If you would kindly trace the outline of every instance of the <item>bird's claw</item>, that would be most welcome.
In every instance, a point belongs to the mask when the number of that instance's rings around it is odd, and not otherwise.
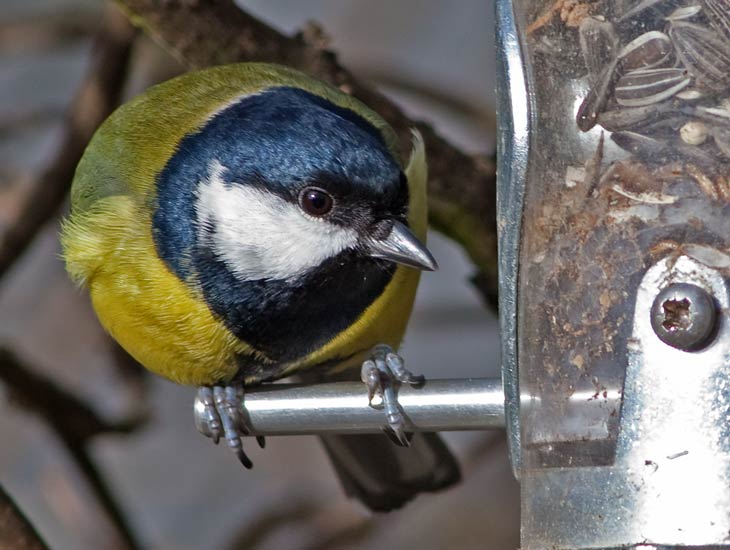
[[[382,386],[380,378],[380,373],[374,361],[370,360],[367,360],[362,363],[361,376],[362,380],[366,385],[368,389],[368,403],[371,407],[373,398],[379,391],[382,393]]]
[[[254,465],[243,449],[242,437],[249,434],[241,408],[243,390],[242,386],[201,386],[198,390],[198,399],[203,408],[200,421],[195,424],[201,433],[213,439],[214,443],[218,443],[221,437],[225,438],[227,445],[245,468],[249,469]],[[264,448],[265,440],[259,435],[256,439],[260,447]]]
[[[384,430],[391,440],[401,446],[410,446],[410,437],[405,430],[405,419],[398,403],[396,389],[397,383],[406,383],[412,385],[421,385],[426,379],[420,375],[415,375],[406,369],[403,359],[393,351],[390,346],[380,344],[373,349],[372,358],[363,362],[361,370],[361,378],[368,388],[368,399],[371,406],[373,397],[377,394],[382,398],[382,407],[385,411],[387,426]]]
[[[198,390],[197,398],[201,409],[196,412],[195,420],[198,431],[207,437],[211,438],[215,444],[218,444],[221,434],[222,428],[219,415],[215,407],[215,401],[213,395],[213,387],[202,386]]]

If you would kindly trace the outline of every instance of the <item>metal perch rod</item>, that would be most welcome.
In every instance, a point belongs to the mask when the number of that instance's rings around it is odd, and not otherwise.
[[[369,406],[366,387],[360,382],[339,382],[313,385],[291,384],[273,384],[247,390],[242,405],[253,435],[294,435],[336,433],[379,433],[386,423],[382,409]],[[416,388],[403,384],[398,390],[398,401],[407,418],[409,431],[451,431],[505,429],[504,398],[501,379],[467,378],[463,379],[433,379]],[[195,416],[200,419],[201,405],[196,399]]]

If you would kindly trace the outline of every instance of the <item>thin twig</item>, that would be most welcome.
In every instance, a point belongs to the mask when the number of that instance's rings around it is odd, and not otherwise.
[[[9,495],[5,492],[4,488],[0,485],[0,549],[7,550],[48,550],[48,548],[39,535],[36,530]]]
[[[133,23],[141,27],[174,56],[192,69],[240,61],[256,61],[281,63],[306,72],[332,84],[360,99],[383,116],[393,127],[399,136],[403,152],[410,150],[411,128],[417,127],[425,139],[429,161],[429,197],[430,221],[434,227],[462,245],[483,274],[480,278],[481,288],[488,298],[493,299],[497,289],[495,177],[495,163],[491,157],[466,155],[441,137],[427,124],[409,119],[398,106],[374,89],[364,84],[338,63],[336,55],[322,47],[323,42],[320,38],[311,39],[311,24],[307,31],[291,37],[283,35],[242,10],[230,0],[116,0],[129,14]]]
[[[117,105],[126,75],[129,56],[134,32],[124,17],[115,10],[107,16],[95,39],[92,65],[75,98],[67,120],[60,147],[49,167],[39,178],[26,195],[15,220],[10,223],[7,231],[0,236],[0,278],[29,245],[37,233],[56,212],[63,201],[70,186],[75,168],[88,142],[96,129]]]

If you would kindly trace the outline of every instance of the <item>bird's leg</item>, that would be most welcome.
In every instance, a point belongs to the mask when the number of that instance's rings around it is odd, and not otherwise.
[[[403,359],[388,345],[380,344],[373,349],[371,358],[363,362],[361,373],[362,380],[367,385],[369,402],[372,407],[372,399],[377,393],[382,399],[382,406],[385,412],[387,424],[386,433],[399,445],[408,446],[410,441],[405,431],[405,420],[397,400],[396,388],[399,383],[407,383],[413,385],[420,385],[426,380],[422,375],[415,375],[406,369]]]
[[[243,449],[242,438],[250,433],[242,413],[243,385],[217,385],[215,386],[201,386],[198,390],[198,400],[202,406],[202,411],[196,416],[196,426],[201,433],[212,438],[217,445],[222,435],[224,437],[228,446],[234,453],[245,468],[250,469],[253,464]],[[263,437],[256,437],[257,441],[263,449],[265,442]]]

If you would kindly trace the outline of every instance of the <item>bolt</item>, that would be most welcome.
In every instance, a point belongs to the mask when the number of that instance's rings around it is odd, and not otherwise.
[[[717,315],[715,304],[711,296],[704,290],[696,285],[685,283],[677,283],[664,288],[656,297],[651,308],[651,325],[659,339],[665,343],[675,348],[686,351],[696,351],[709,344],[710,338],[715,332]]]

